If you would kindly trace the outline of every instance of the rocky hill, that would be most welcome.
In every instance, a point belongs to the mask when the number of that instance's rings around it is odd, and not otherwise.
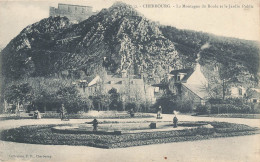
[[[95,73],[97,68],[104,67],[112,73],[116,73],[124,69],[128,70],[131,74],[137,74],[144,73],[153,77],[162,75],[172,69],[176,69],[193,67],[199,51],[201,51],[201,55],[200,63],[203,65],[205,73],[210,73],[213,63],[223,69],[228,69],[228,74],[232,74],[234,81],[242,82],[241,78],[245,75],[253,82],[257,81],[258,64],[259,56],[259,49],[254,42],[236,39],[217,37],[209,34],[177,29],[173,27],[166,27],[151,21],[147,19],[130,6],[123,3],[116,3],[108,9],[104,9],[97,14],[78,24],[71,24],[69,20],[65,17],[49,17],[27,27],[4,48],[2,52],[2,75],[11,79],[17,79],[25,77],[46,76],[50,76],[66,70],[70,72],[84,71],[86,75],[91,75]],[[210,47],[202,51],[201,46],[206,43],[210,43]]]

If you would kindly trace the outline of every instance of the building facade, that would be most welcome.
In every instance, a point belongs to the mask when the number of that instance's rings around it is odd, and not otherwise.
[[[94,9],[90,6],[83,6],[77,5],[63,4],[59,3],[58,6],[58,8],[52,7],[50,7],[49,14],[49,16],[56,17],[56,16],[65,17],[69,18],[71,21],[77,23],[87,19],[88,18],[93,15],[97,13],[92,11]]]
[[[126,71],[122,70],[121,74],[113,75],[104,75],[107,77],[102,77],[98,75],[91,79],[87,80],[81,80],[76,83],[76,82],[73,84],[77,85],[79,91],[80,91],[81,95],[87,97],[87,98],[95,96],[99,96],[108,95],[110,90],[113,89],[120,95],[120,99],[123,103],[136,102],[134,103],[145,104],[149,103],[151,104],[155,103],[156,99],[154,95],[155,87],[152,86],[144,83],[144,79],[139,76],[133,75],[128,75]]]
[[[246,97],[246,89],[244,87],[240,86],[232,86],[227,88],[227,92],[226,97],[229,98],[242,98]]]

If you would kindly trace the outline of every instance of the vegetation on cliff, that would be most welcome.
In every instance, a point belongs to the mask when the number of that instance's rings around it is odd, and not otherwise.
[[[205,76],[209,81],[212,88],[221,90],[223,82],[230,84],[240,84],[247,88],[254,87],[258,82],[259,56],[259,48],[256,42],[232,38],[220,37],[205,33],[186,30],[181,30],[168,26],[163,26],[149,20],[130,6],[123,3],[116,3],[109,8],[101,10],[98,14],[94,15],[78,24],[71,24],[68,18],[64,17],[50,17],[28,26],[5,47],[1,52],[1,62],[2,84],[2,91],[7,88],[20,81],[23,83],[31,82],[30,86],[34,87],[32,91],[37,92],[38,78],[45,78],[46,83],[41,88],[49,94],[56,94],[60,85],[71,84],[73,80],[80,79],[98,74],[102,75],[100,71],[114,74],[126,69],[128,73],[139,75],[142,73],[145,81],[151,78],[161,78],[172,69],[190,68],[194,67],[199,52],[200,56],[199,62],[202,66],[202,70]],[[208,48],[202,49],[204,44],[208,44]]]

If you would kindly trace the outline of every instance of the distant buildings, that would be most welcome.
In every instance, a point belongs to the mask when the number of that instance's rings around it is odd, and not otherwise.
[[[156,88],[151,86],[144,83],[143,78],[140,77],[135,75],[128,75],[126,70],[122,70],[120,74],[114,75],[99,76],[99,75],[91,79],[78,81],[77,87],[82,95],[87,97],[92,96],[100,96],[106,94],[108,94],[111,89],[115,89],[120,95],[120,98],[122,102],[126,103],[126,102],[151,103],[155,103],[156,99],[154,96],[154,92]]]
[[[92,11],[93,8],[90,6],[73,5],[67,4],[63,4],[59,3],[58,6],[58,8],[52,7],[50,7],[49,14],[49,16],[55,17],[57,16],[64,17],[64,16],[68,18],[73,22],[77,23],[82,21],[97,13]]]

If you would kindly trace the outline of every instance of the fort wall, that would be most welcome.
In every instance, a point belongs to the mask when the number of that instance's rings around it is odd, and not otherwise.
[[[92,11],[93,8],[90,6],[71,5],[69,4],[58,4],[58,8],[52,7],[50,7],[49,14],[49,16],[55,17],[58,16],[64,17],[65,16],[71,20],[71,21],[75,21],[80,22],[86,19],[95,14],[97,13]]]

